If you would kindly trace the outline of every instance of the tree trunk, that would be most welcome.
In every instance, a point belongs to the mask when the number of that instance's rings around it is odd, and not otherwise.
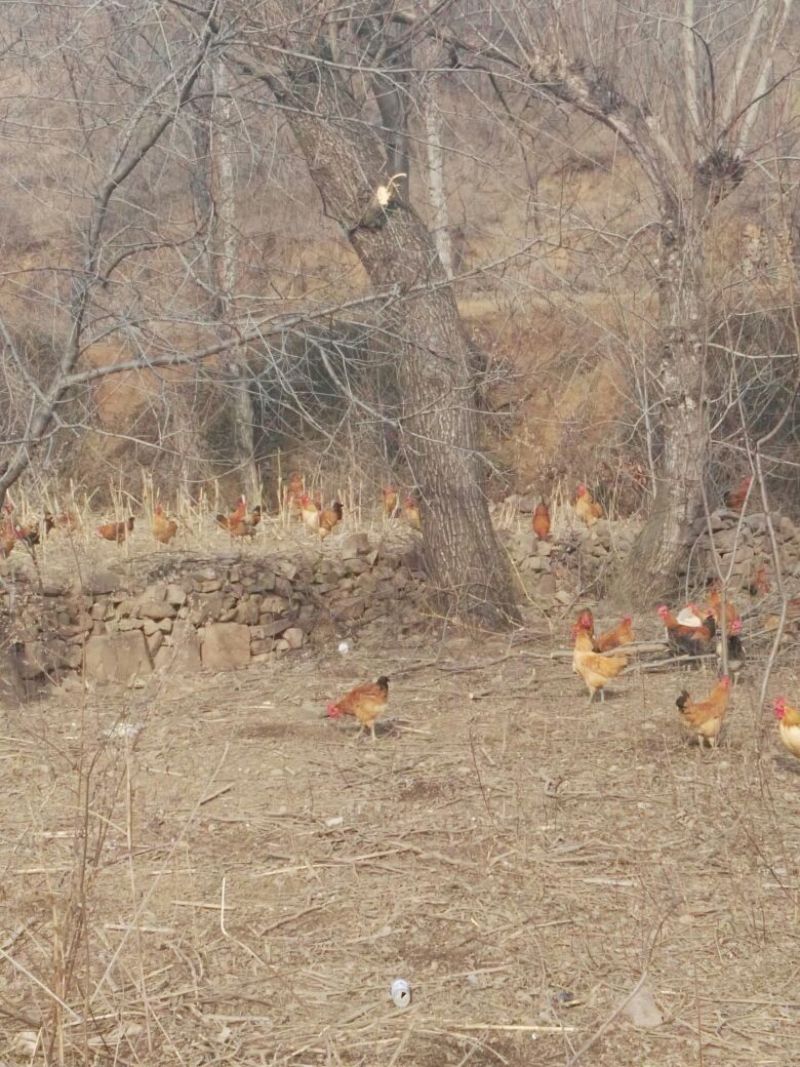
[[[703,237],[701,228],[690,221],[670,219],[662,226],[659,286],[661,357],[657,365],[655,399],[660,407],[661,453],[656,466],[656,494],[650,514],[627,559],[616,575],[614,593],[620,601],[665,599],[676,591],[689,548],[688,535],[703,506],[703,485],[710,448],[710,431],[703,393],[704,375],[702,278],[703,274]]]
[[[385,211],[376,204],[375,193],[386,180],[386,156],[378,136],[358,118],[356,106],[343,83],[336,81],[330,71],[310,63],[277,82],[270,74],[261,74],[288,108],[285,112],[328,213],[341,224],[375,287],[398,292],[384,312],[386,337],[391,338],[403,398],[399,415],[404,450],[421,495],[424,555],[429,576],[446,612],[490,629],[501,629],[519,620],[510,572],[491,523],[483,483],[483,461],[478,449],[474,390],[465,335],[454,298],[428,231],[413,210],[399,196]]]
[[[236,225],[235,181],[230,133],[234,115],[228,95],[227,74],[223,60],[217,58],[212,68],[215,122],[212,128],[211,154],[215,208],[213,253],[217,298],[217,316],[222,324],[228,320],[236,288],[236,259],[238,248]],[[250,388],[250,369],[245,359],[230,360],[226,366],[225,381],[230,391],[233,420],[233,450],[245,494],[252,500],[261,500],[261,481],[255,454],[255,420]]]
[[[439,259],[448,278],[452,278],[454,272],[452,245],[444,172],[444,155],[441,142],[442,122],[438,96],[438,84],[434,81],[423,88],[422,107],[425,119],[428,190],[432,213],[433,232]]]

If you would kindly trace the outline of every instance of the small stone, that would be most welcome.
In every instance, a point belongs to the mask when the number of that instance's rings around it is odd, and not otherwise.
[[[187,599],[187,593],[181,586],[174,584],[169,584],[167,587],[165,600],[174,607],[178,608],[184,605]]]
[[[305,635],[303,630],[297,627],[291,627],[283,633],[283,639],[291,650],[296,650],[302,647],[305,639]]]
[[[157,620],[174,617],[177,613],[175,608],[165,600],[157,601],[146,600],[138,605],[138,617],[143,618]]]

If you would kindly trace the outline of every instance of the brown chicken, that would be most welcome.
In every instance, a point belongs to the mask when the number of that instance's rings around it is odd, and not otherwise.
[[[709,611],[701,625],[696,627],[684,625],[678,622],[665,605],[658,607],[658,614],[667,629],[667,640],[672,652],[691,655],[701,655],[711,653],[715,650],[714,641],[716,630],[716,624],[713,613]],[[694,605],[689,606],[696,612]]]
[[[3,509],[5,514],[0,522],[0,558],[7,558],[16,546],[18,539],[16,535],[15,526],[10,516],[10,510],[7,504]]]
[[[722,622],[722,606],[723,602],[721,590],[718,584],[714,583],[709,591],[708,606],[713,615],[718,628],[721,628]],[[732,601],[726,599],[725,604],[725,618],[726,626],[729,630],[734,623],[738,622],[741,628],[741,617]]]
[[[157,541],[163,544],[169,544],[176,534],[178,527],[177,521],[169,518],[164,514],[164,510],[162,504],[157,504],[154,509],[152,528],[153,535]]]
[[[688,734],[697,738],[701,748],[707,741],[713,748],[717,743],[729,702],[730,680],[727,675],[721,678],[705,701],[693,702],[688,691],[683,690],[675,703],[680,712],[682,725]]]
[[[596,652],[607,652],[633,643],[635,639],[632,628],[632,616],[625,616],[617,626],[593,639],[594,648]]]
[[[419,507],[417,500],[412,494],[405,498],[403,506],[403,513],[406,521],[414,530],[421,531],[421,519]]]
[[[398,492],[394,486],[385,486],[382,490],[382,504],[384,517],[388,519],[395,517],[398,509],[399,499]]]
[[[335,500],[330,508],[322,510],[319,514],[319,533],[322,540],[328,536],[343,518],[343,507],[340,501]]]
[[[767,596],[771,590],[771,585],[769,580],[768,571],[766,564],[762,563],[754,571],[749,587],[749,592],[751,596]]]
[[[134,528],[135,517],[131,516],[127,520],[119,522],[110,522],[99,525],[96,529],[97,534],[102,538],[109,541],[114,541],[118,544],[123,543]]]
[[[284,490],[284,499],[285,505],[291,514],[299,514],[300,508],[300,501],[305,492],[303,476],[295,470],[290,476],[287,484]]]
[[[532,521],[532,529],[538,540],[546,540],[549,538],[551,529],[551,519],[549,509],[546,503],[540,502],[534,509]]]
[[[794,756],[800,759],[800,711],[788,705],[783,697],[777,697],[774,703],[774,712],[779,725],[779,733],[781,741],[789,752]]]
[[[592,647],[595,652],[606,652],[633,643],[635,639],[632,629],[632,616],[625,616],[616,627],[598,636],[594,632],[594,618],[591,609],[583,609],[579,615],[575,625],[589,633],[592,639]]]
[[[584,628],[576,625],[573,629],[574,644],[573,661],[573,671],[581,676],[590,693],[589,703],[593,701],[596,693],[600,691],[601,701],[604,701],[604,688],[609,681],[617,676],[627,665],[627,656],[604,656],[594,652],[591,634]]]
[[[73,511],[66,511],[58,514],[55,518],[54,523],[57,528],[69,531],[77,529],[80,524],[77,514]]]
[[[218,514],[214,517],[218,525],[233,535],[234,528],[238,528],[245,520],[246,510],[246,498],[242,495],[238,500],[235,508],[233,512],[227,515],[223,514]]]
[[[262,519],[262,506],[257,504],[250,513],[246,515],[244,520],[246,524],[254,528],[260,524]]]
[[[328,717],[337,718],[345,715],[354,716],[359,724],[359,736],[366,728],[370,730],[373,741],[375,740],[375,721],[385,709],[388,702],[389,680],[386,676],[380,676],[375,683],[365,683],[354,688],[337,701],[328,704],[326,710]]]
[[[742,508],[746,499],[752,483],[752,476],[747,475],[740,482],[734,489],[730,490],[724,494],[723,501],[727,508],[734,511],[740,511]]]
[[[576,498],[574,506],[577,516],[589,527],[595,524],[599,519],[603,517],[603,510],[600,504],[596,502],[585,484],[582,483],[577,486]]]

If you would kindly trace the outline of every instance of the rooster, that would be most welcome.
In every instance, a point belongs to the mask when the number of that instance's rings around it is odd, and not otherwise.
[[[102,538],[109,541],[113,541],[119,544],[123,543],[134,529],[135,517],[130,515],[127,520],[118,522],[109,522],[99,525],[96,529],[97,534]]]
[[[380,676],[375,683],[365,683],[354,688],[338,700],[327,705],[326,712],[328,717],[337,718],[345,715],[354,716],[359,724],[359,736],[366,728],[370,730],[373,742],[376,738],[374,722],[385,709],[388,703],[389,679],[385,676]]]
[[[405,497],[403,508],[403,513],[406,521],[414,530],[421,531],[421,519],[419,506],[416,498],[412,495]]]
[[[581,676],[590,693],[589,702],[593,702],[596,692],[600,692],[601,699],[604,703],[604,688],[608,682],[619,674],[627,665],[627,656],[604,656],[594,652],[591,635],[584,627],[576,625],[573,629],[574,646],[573,659],[573,671]]]
[[[337,525],[342,521],[343,515],[343,507],[340,501],[335,500],[330,508],[322,510],[319,514],[319,521],[318,523],[320,538],[323,539],[330,534]]]
[[[382,488],[382,505],[384,517],[390,519],[396,516],[398,510],[399,498],[397,490],[394,486],[386,486]]]
[[[163,506],[160,503],[155,505],[152,524],[152,531],[154,536],[157,541],[163,544],[169,544],[176,534],[178,527],[177,521],[169,518],[165,515]]]
[[[579,519],[589,527],[595,524],[599,519],[603,517],[603,510],[601,505],[595,501],[589,489],[582,483],[577,486],[574,508]]]
[[[548,540],[551,529],[551,519],[549,509],[546,503],[542,501],[534,509],[532,521],[532,529],[538,540]]]
[[[688,691],[683,690],[676,700],[676,707],[680,710],[682,725],[685,731],[696,738],[701,747],[707,742],[713,747],[717,743],[729,702],[730,678],[726,675],[721,678],[706,700],[699,702],[693,702]]]
[[[750,490],[752,482],[752,476],[747,475],[740,482],[734,489],[730,490],[724,494],[723,501],[725,505],[729,510],[736,511],[741,511]]]
[[[779,725],[779,735],[784,746],[792,755],[800,759],[800,711],[788,705],[783,697],[777,697],[774,703],[774,712]]]
[[[238,500],[234,511],[228,515],[224,514],[217,514],[215,517],[216,523],[223,529],[229,532],[244,521],[246,513],[246,498],[242,495]]]
[[[700,626],[689,626],[679,623],[663,604],[658,609],[658,614],[666,628],[668,645],[672,651],[693,656],[706,654],[714,651],[714,639],[716,632],[716,624],[713,613],[709,611]],[[696,613],[695,605],[690,605],[691,609]]]

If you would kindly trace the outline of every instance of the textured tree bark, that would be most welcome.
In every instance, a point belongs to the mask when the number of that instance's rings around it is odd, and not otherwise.
[[[376,207],[375,193],[388,178],[386,155],[378,135],[357,118],[356,104],[330,71],[311,63],[288,70],[279,83],[270,75],[264,75],[281,102],[329,216],[340,222],[375,287],[397,292],[384,311],[384,326],[393,343],[403,400],[399,416],[405,452],[421,495],[424,555],[429,576],[446,612],[490,629],[500,629],[518,621],[514,589],[508,565],[492,527],[485,495],[467,342],[452,291],[427,228],[400,196],[386,211]]]
[[[706,403],[703,396],[704,373],[703,326],[705,315],[702,296],[703,258],[703,235],[700,227],[674,217],[662,223],[660,269],[660,333],[662,349],[656,370],[656,395],[660,406],[661,454],[656,469],[656,495],[648,520],[633,546],[630,556],[616,574],[613,592],[620,600],[665,598],[677,590],[680,570],[688,551],[687,535],[703,507],[703,484],[709,452],[710,433]]]

